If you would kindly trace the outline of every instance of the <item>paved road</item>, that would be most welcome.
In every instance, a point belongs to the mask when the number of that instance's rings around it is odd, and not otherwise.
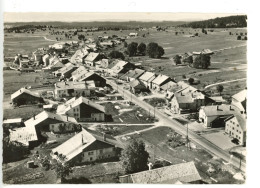
[[[134,103],[138,105],[144,109],[151,112],[149,113],[162,121],[163,121],[164,125],[172,128],[177,132],[182,135],[187,135],[187,129],[183,125],[178,122],[174,120],[169,118],[169,117],[158,110],[147,103],[138,99],[137,97],[128,91],[122,88],[122,86],[118,85],[113,81],[107,79],[107,83],[111,85],[116,91],[117,89],[119,93],[123,94],[123,96],[127,98]],[[226,151],[223,150],[215,145],[204,138],[196,134],[190,130],[188,130],[189,134],[189,139],[191,140],[213,154],[223,159],[228,162],[229,162],[238,168],[241,168],[242,171],[245,171],[245,161],[240,161],[240,159],[233,157],[231,161],[230,160],[230,154]]]

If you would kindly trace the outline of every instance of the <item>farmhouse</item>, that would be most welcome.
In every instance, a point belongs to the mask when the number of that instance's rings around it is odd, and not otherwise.
[[[159,75],[154,79],[153,79],[151,83],[152,83],[152,89],[155,90],[159,91],[161,90],[161,86],[166,83],[172,80],[170,77],[160,74],[161,75]]]
[[[70,61],[73,63],[83,63],[83,59],[90,53],[88,51],[90,48],[86,46],[87,47],[82,47],[82,48],[77,50],[71,58]]]
[[[239,142],[240,145],[246,146],[246,120],[242,115],[238,114],[235,114],[229,117],[225,120],[225,132],[232,138],[236,138]]]
[[[21,105],[34,104],[42,103],[44,102],[42,97],[39,96],[39,95],[32,92],[31,91],[24,88],[22,88],[20,89],[11,95],[11,98],[12,104],[19,106]]]
[[[85,64],[88,66],[94,67],[95,66],[95,62],[100,61],[98,60],[102,59],[102,55],[101,55],[98,53],[90,52],[84,60]]]
[[[247,90],[245,90],[247,89],[243,90],[236,94],[232,96],[232,102],[231,104],[235,106],[239,109],[241,114],[246,114],[247,97]]]
[[[102,87],[106,86],[106,80],[101,76],[94,72],[90,71],[88,72],[83,72],[81,73],[79,78],[73,81],[80,81],[78,82],[85,81],[94,81],[96,87]],[[83,73],[85,74],[82,74]]]
[[[232,115],[238,113],[238,109],[235,106],[224,104],[220,105],[204,106],[199,110],[199,121],[202,122],[205,127],[208,128],[224,127],[225,125],[225,119],[226,119]]]
[[[86,98],[82,97],[77,98],[77,100],[75,97],[73,98],[65,103],[66,104],[59,105],[57,109],[57,114],[66,114],[69,116],[73,117],[79,121],[82,122],[96,122],[94,121],[100,122],[105,121],[105,108],[102,106],[91,101]]]
[[[20,127],[22,128],[17,128],[13,130],[9,130],[10,134],[9,136],[10,140],[10,142],[17,142],[21,143],[26,146],[31,146],[38,141],[37,133],[36,132],[35,127]]]
[[[54,94],[55,98],[71,97],[78,96],[91,96],[91,94],[93,94],[95,89],[95,85],[94,81],[76,82],[68,81],[70,82],[57,82],[55,83],[55,87]]]
[[[143,92],[145,92],[149,91],[145,86],[143,83],[138,80],[133,80],[129,83],[130,87],[130,91],[135,94]]]
[[[190,183],[195,184],[202,183],[200,175],[193,161],[192,162],[182,163],[163,167],[144,171],[119,177],[120,184],[121,183],[125,183],[144,184],[177,184],[181,183],[185,184]]]
[[[167,82],[160,87],[161,89],[165,91],[169,91],[173,88],[176,88],[177,84],[177,83],[173,81],[168,81],[170,82]]]
[[[110,72],[111,76],[119,78],[121,76],[130,70],[134,69],[136,67],[133,64],[125,61],[119,60],[120,61],[116,61],[113,65],[111,69],[110,67]]]
[[[152,81],[156,78],[156,74],[151,72],[146,72],[141,76],[140,75],[139,79],[146,87],[150,89],[151,87],[152,89]]]
[[[71,73],[77,69],[77,67],[70,63],[67,63],[65,66],[58,70],[54,72],[54,74],[57,78],[59,76],[65,78],[69,78],[71,77]]]
[[[72,165],[76,165],[79,164],[92,162],[96,161],[100,161],[112,158],[117,156],[116,147],[116,145],[108,139],[106,135],[100,136],[96,134],[94,134],[84,129],[81,129],[83,130],[62,144],[52,150],[50,155],[55,159],[63,163],[68,163]]]
[[[73,78],[75,76],[81,73],[82,72],[89,70],[84,66],[82,66],[84,65],[80,66],[75,70],[71,73],[71,78]],[[73,80],[74,79],[72,79],[72,80]]]
[[[51,112],[44,111],[26,121],[24,123],[26,127],[35,127],[38,137],[38,138],[40,137],[40,133],[41,131],[45,131],[49,132],[50,131],[49,126],[51,124],[67,122],[77,123],[77,122],[74,117],[70,117],[63,115],[51,113]]]
[[[139,69],[135,68],[137,69],[131,70],[130,70],[120,77],[120,79],[125,80],[129,82],[133,81],[133,80],[137,79],[142,75],[144,74],[145,70]]]

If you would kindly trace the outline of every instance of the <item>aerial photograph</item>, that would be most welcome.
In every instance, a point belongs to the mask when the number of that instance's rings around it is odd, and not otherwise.
[[[246,173],[247,107],[247,15],[230,13],[133,13],[88,13],[5,12],[3,24],[3,83],[3,97],[2,184],[9,184],[245,184],[247,179]]]

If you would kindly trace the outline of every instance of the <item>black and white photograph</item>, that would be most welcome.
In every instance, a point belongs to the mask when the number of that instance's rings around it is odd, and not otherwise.
[[[3,12],[3,55],[1,61],[3,81],[2,104],[2,183],[6,185],[20,184],[245,184],[247,177],[246,169],[247,147],[247,67],[248,13],[217,12],[200,13],[182,12],[51,12],[39,12]]]

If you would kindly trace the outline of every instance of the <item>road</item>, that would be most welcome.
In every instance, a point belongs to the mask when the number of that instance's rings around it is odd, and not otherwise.
[[[209,85],[208,85],[203,89],[205,89],[218,85],[223,84],[230,83],[238,81],[246,80],[248,78],[241,78],[243,79],[239,79],[227,81],[217,83]]]
[[[139,99],[134,95],[127,90],[123,89],[122,86],[118,85],[113,81],[107,79],[107,83],[120,93],[126,98],[130,100],[132,102],[138,105],[147,111],[150,111],[150,114],[163,121],[164,125],[172,128],[177,132],[182,135],[187,135],[187,129],[183,125],[176,121],[172,119],[171,119],[166,115],[147,103]],[[194,143],[199,145],[211,153],[217,156],[239,168],[243,171],[245,171],[245,161],[239,161],[241,160],[233,156],[230,161],[230,154],[226,151],[223,150],[215,145],[204,138],[196,134],[192,131],[188,129],[189,135],[189,139],[194,142]]]

